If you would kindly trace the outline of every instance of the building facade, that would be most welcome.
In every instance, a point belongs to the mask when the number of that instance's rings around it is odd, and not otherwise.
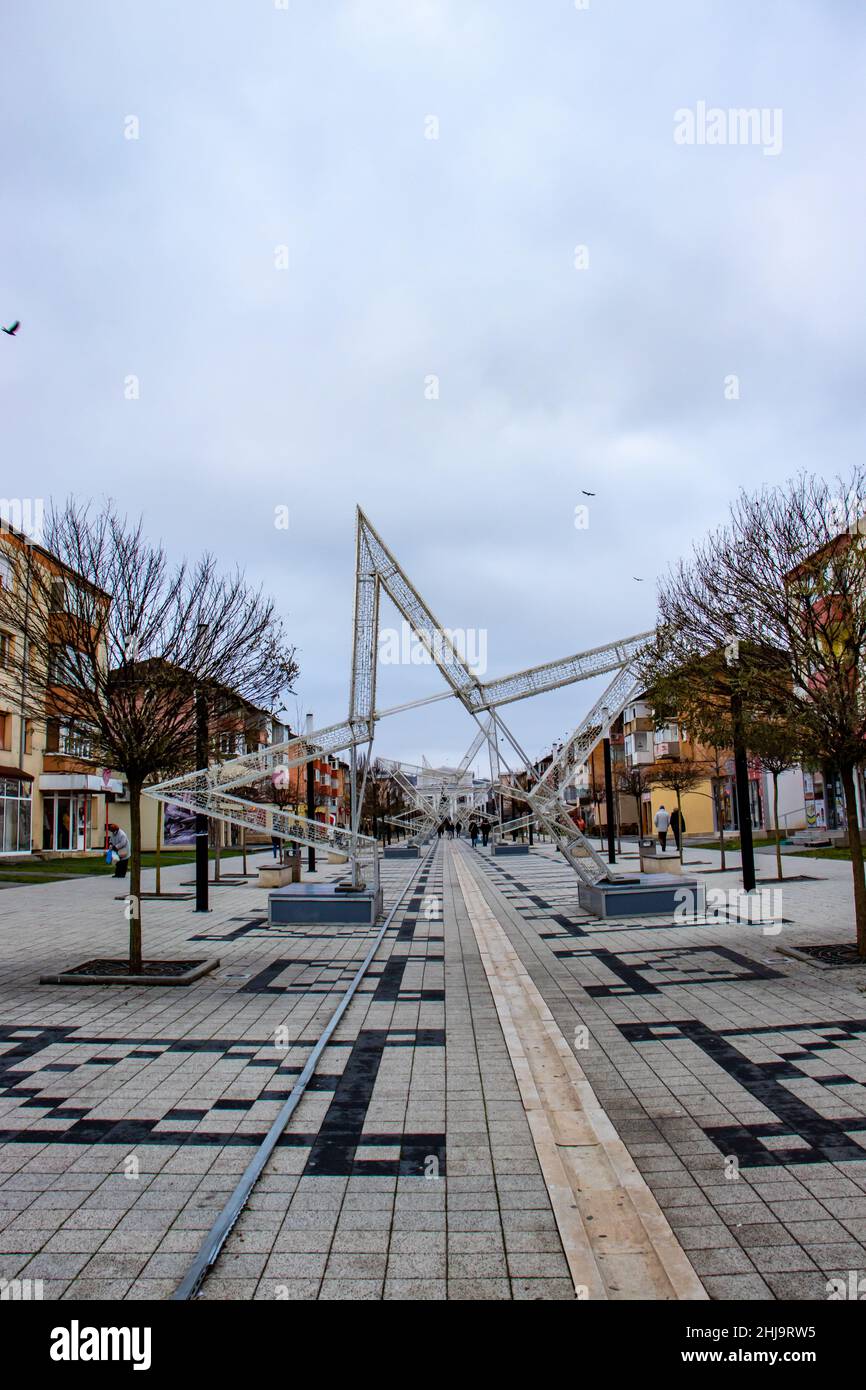
[[[9,527],[0,528],[0,588],[14,589],[14,613],[23,615],[23,622],[0,624],[0,855],[7,857],[36,854],[53,855],[99,851],[104,847],[107,806],[114,796],[122,794],[123,784],[118,772],[95,761],[87,734],[70,716],[67,703],[59,697],[63,655],[70,641],[67,605],[68,586],[87,583],[43,548]],[[31,644],[31,632],[36,627],[53,635],[51,662],[56,669],[40,669],[43,658]],[[51,604],[51,611],[30,617],[34,628],[27,626],[30,602]],[[39,712],[34,710],[34,690],[45,691]],[[33,578],[38,565],[38,582]]]

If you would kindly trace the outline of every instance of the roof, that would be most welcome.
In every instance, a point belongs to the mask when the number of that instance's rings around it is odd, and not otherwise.
[[[111,596],[107,591],[67,564],[59,557],[45,547],[37,543],[10,525],[4,522],[0,528],[0,538],[4,535],[10,536],[22,547],[26,548],[30,552],[38,554],[55,566],[64,574],[74,579],[99,594],[110,600]]]

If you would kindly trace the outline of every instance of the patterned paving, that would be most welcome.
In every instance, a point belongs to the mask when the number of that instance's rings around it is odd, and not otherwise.
[[[188,990],[33,988],[42,958],[18,966],[16,988],[7,989],[0,1025],[0,1275],[43,1278],[47,1297],[170,1297],[243,1167],[271,1124],[375,933],[357,928],[267,928],[262,893],[245,888],[212,895],[214,910],[206,922],[178,904],[158,908],[171,927],[151,927],[155,955],[188,941],[208,941],[222,958],[221,970]],[[316,1075],[204,1290],[204,1298],[572,1298],[574,1293],[487,987],[476,999],[466,980],[474,968],[483,979],[474,944],[465,960],[456,913],[446,906],[442,849],[422,866],[347,1014],[321,1059]],[[416,866],[402,862],[384,868],[386,909],[402,891]],[[86,908],[63,941],[74,954],[91,926]],[[9,959],[21,962],[20,942],[7,916]]]
[[[206,1299],[367,1298],[573,1299],[573,1284],[487,976],[454,870],[460,855],[635,1161],[711,1298],[824,1298],[827,1278],[866,1272],[866,1005],[858,971],[821,972],[778,953],[779,937],[736,922],[613,921],[602,926],[577,910],[573,874],[549,849],[499,862],[461,845],[440,844],[402,904],[368,975],[324,1053],[312,1083],[204,1288]],[[39,974],[117,950],[126,926],[110,880],[7,889],[0,904],[0,1277],[43,1278],[47,1298],[169,1298],[249,1158],[280,1108],[373,935],[360,928],[266,928],[264,894],[251,884],[213,893],[209,918],[197,917],[187,901],[147,905],[146,946],[153,955],[177,956],[196,941],[221,957],[221,968],[188,989],[39,986]],[[828,877],[785,888],[785,912],[800,940],[841,936],[848,908],[847,883]],[[417,865],[394,860],[383,869],[387,906],[402,893]]]
[[[478,856],[486,880],[510,919],[512,935],[561,1024],[585,1029],[578,1042],[580,1062],[713,1297],[824,1299],[828,1278],[866,1267],[866,1036],[862,988],[856,971],[827,975],[794,966],[757,927],[734,923],[700,925],[652,919],[598,924],[563,904],[568,895],[568,872],[544,849],[511,870]],[[821,886],[815,881],[813,902],[821,904]]]

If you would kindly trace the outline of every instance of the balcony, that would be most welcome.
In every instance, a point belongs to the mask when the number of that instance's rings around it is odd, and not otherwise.
[[[632,768],[638,766],[647,766],[652,764],[655,759],[653,751],[646,749],[635,749],[631,753],[627,753],[625,759],[626,768]]]
[[[645,727],[645,722],[651,724],[653,716],[652,706],[644,703],[638,702],[626,706],[623,712],[623,718],[624,724],[634,724],[638,723],[640,727]]]
[[[666,740],[664,741],[657,741],[654,748],[655,758],[658,760],[678,760],[681,756],[681,746],[678,741]]]

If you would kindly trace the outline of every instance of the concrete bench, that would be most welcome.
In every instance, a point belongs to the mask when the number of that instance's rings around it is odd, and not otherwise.
[[[273,889],[299,882],[301,877],[301,859],[298,855],[289,857],[286,863],[278,864],[260,865],[258,872],[258,887]]]

